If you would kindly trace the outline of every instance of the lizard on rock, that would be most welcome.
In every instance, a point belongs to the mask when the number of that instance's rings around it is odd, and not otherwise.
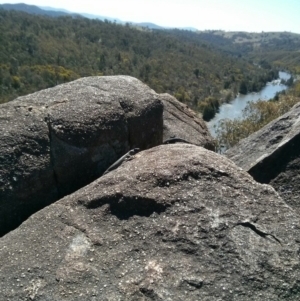
[[[139,148],[135,148],[131,150],[124,155],[109,167],[103,174],[104,175],[113,170],[119,167],[123,162],[128,160],[132,156],[138,152],[139,152],[140,149]]]

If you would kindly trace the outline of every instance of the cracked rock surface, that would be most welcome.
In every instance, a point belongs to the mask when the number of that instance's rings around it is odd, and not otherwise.
[[[271,122],[260,130],[254,133],[241,141],[235,146],[227,151],[225,155],[232,160],[239,166],[250,173],[255,180],[261,183],[267,183],[273,186],[287,203],[291,206],[300,214],[300,177],[299,173],[300,169],[300,105],[298,102],[290,111]]]
[[[71,193],[96,179],[114,162],[132,148],[146,149],[153,146],[161,144],[163,137],[163,105],[159,95],[137,79],[127,76],[113,76],[109,77],[94,77],[84,78],[22,97],[0,106],[0,236],[17,226],[31,214],[62,197],[67,194]]]
[[[198,117],[196,113],[193,111],[186,105],[180,102],[175,98],[168,94],[160,94],[161,99],[163,102],[164,108],[163,117],[164,121],[163,126],[164,127],[163,134],[164,141],[172,137],[172,136],[179,137],[191,143],[205,148],[211,150],[215,150],[215,147],[213,139],[208,130],[206,125],[204,121]]]
[[[300,300],[300,243],[299,216],[281,198],[271,186],[255,182],[250,175],[224,157],[198,146],[179,143],[168,145],[161,145],[138,153],[118,168],[103,176],[87,186],[34,214],[18,228],[0,239],[0,300],[42,300],[61,301],[65,300],[176,301],[207,301]]]

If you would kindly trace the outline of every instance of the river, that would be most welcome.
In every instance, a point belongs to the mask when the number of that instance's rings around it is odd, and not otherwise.
[[[214,118],[207,123],[208,128],[212,136],[215,138],[216,134],[215,130],[219,123],[223,119],[231,119],[242,118],[243,111],[247,105],[248,102],[262,100],[266,101],[271,99],[275,97],[276,93],[280,92],[289,88],[285,85],[281,84],[281,79],[288,80],[291,76],[289,73],[280,71],[279,74],[279,78],[268,83],[266,85],[260,92],[256,93],[253,92],[246,95],[239,94],[233,101],[227,104],[221,105],[219,111]]]

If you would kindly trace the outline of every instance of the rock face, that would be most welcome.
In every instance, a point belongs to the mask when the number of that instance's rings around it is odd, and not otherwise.
[[[299,217],[280,197],[271,186],[257,183],[250,176],[224,157],[200,147],[179,143],[174,145],[163,145],[138,153],[129,161],[87,186],[34,214],[18,228],[0,239],[0,288],[1,300],[81,300],[120,300],[209,301],[226,300],[230,301],[271,300],[300,300],[300,242]]]
[[[300,177],[299,173],[300,169],[300,104],[296,104],[289,112],[273,121],[260,130],[243,140],[234,147],[228,150],[225,155],[232,160],[239,166],[250,173],[257,182],[264,183],[269,183],[276,189],[286,202],[300,213]]]
[[[95,77],[85,78],[26,96],[0,106],[0,236],[15,227],[32,213],[67,194],[76,190],[97,178],[115,161],[130,149],[136,147],[144,149],[161,144],[163,137],[163,105],[158,94],[138,80],[127,76],[116,76],[114,77]]]
[[[188,106],[180,102],[175,98],[168,94],[160,94],[161,98],[163,102],[164,108],[163,118],[164,120],[164,127],[163,136],[165,141],[173,136],[179,137],[193,144],[200,146],[210,150],[215,150],[215,145],[212,137],[209,132],[205,123],[202,119],[198,118],[195,112],[191,110]]]

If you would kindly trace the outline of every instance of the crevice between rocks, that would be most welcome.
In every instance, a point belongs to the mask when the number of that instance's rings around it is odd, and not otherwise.
[[[125,101],[120,100],[119,103],[119,104],[122,109],[124,113],[125,120],[127,129],[127,140],[129,148],[129,149],[133,148],[132,142],[131,139],[130,127],[128,118],[127,113],[131,111],[132,109],[132,107],[131,107],[124,102]]]
[[[49,140],[50,150],[50,162],[53,173],[53,177],[55,185],[58,195],[57,194],[57,199],[58,199],[62,196],[59,189],[59,184],[58,177],[55,170],[55,166],[54,159],[52,143],[52,130],[49,116],[48,115],[45,119],[46,125],[47,123],[48,131]]]

